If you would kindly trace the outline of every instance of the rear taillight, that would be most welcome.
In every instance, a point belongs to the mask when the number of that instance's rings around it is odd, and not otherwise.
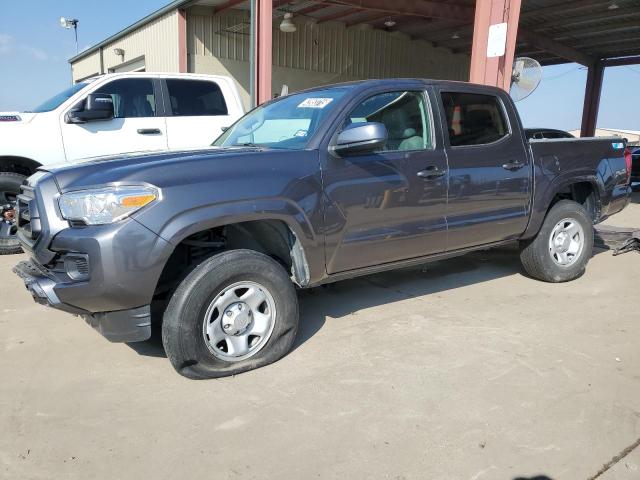
[[[632,154],[630,149],[626,147],[624,154],[627,176],[627,182],[625,183],[630,183],[632,167]]]

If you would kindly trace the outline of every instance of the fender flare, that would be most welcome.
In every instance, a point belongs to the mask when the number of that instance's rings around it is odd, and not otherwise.
[[[33,174],[42,164],[30,158],[12,155],[0,155],[0,171],[4,171],[25,174]]]
[[[270,220],[282,221],[290,230],[294,237],[291,249],[291,257],[296,273],[296,277],[301,287],[311,282],[311,274],[322,275],[324,268],[324,251],[306,213],[297,205],[290,201],[280,198],[270,198],[256,201],[244,201],[200,206],[169,218],[156,233],[171,245],[171,251],[185,239],[196,233],[218,227],[250,221]]]
[[[527,239],[536,235],[540,229],[555,197],[561,191],[574,184],[581,183],[587,183],[591,184],[597,196],[598,208],[598,212],[602,212],[603,203],[606,199],[606,188],[600,170],[595,175],[591,172],[576,175],[574,172],[568,172],[553,179],[542,192],[535,192],[531,209],[531,215],[529,223],[522,238]]]

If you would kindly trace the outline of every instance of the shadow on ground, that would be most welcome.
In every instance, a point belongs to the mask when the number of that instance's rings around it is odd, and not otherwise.
[[[516,248],[511,247],[507,248],[475,252],[464,256],[426,264],[423,266],[391,271],[357,278],[298,292],[300,307],[300,325],[298,334],[292,350],[303,344],[319,331],[325,323],[326,317],[341,318],[360,310],[383,305],[390,305],[399,301],[454,289],[519,273],[521,270]],[[166,357],[161,339],[160,329],[154,327],[152,337],[147,341],[127,344],[140,355],[156,357]]]
[[[298,292],[300,307],[300,327],[292,351],[302,345],[321,329],[327,317],[338,319],[360,310],[383,305],[391,305],[396,302],[455,289],[515,274],[523,274],[519,259],[517,245],[502,248],[477,251],[463,256],[435,262],[427,263],[422,266],[396,270],[346,280]],[[162,344],[159,328],[154,328],[152,338],[148,341],[128,344],[140,355],[159,357],[166,357]],[[607,251],[609,247],[596,234],[596,247],[593,252],[594,256]]]
[[[426,264],[422,266],[396,270],[361,277],[303,291],[299,293],[301,319],[299,332],[293,350],[299,347],[321,329],[327,317],[337,319],[348,316],[357,311],[382,305],[390,305],[404,300],[433,294],[520,273],[521,269],[516,248],[505,248],[475,252],[464,256]]]

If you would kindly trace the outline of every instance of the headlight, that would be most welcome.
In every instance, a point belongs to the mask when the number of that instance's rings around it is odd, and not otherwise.
[[[143,207],[157,200],[160,195],[158,188],[148,186],[119,186],[100,189],[77,191],[64,194],[59,198],[59,204],[62,215],[65,219],[72,221],[81,221],[89,225],[98,225],[112,223],[127,217]]]

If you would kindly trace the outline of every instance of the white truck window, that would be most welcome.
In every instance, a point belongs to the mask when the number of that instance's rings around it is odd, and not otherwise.
[[[114,106],[114,118],[154,117],[156,110],[156,102],[152,80],[147,78],[126,78],[113,81],[97,89],[94,93],[100,93],[112,95]]]
[[[166,82],[171,105],[171,109],[174,116],[219,116],[228,115],[228,109],[222,92],[220,88],[215,82],[202,80],[167,79]]]

